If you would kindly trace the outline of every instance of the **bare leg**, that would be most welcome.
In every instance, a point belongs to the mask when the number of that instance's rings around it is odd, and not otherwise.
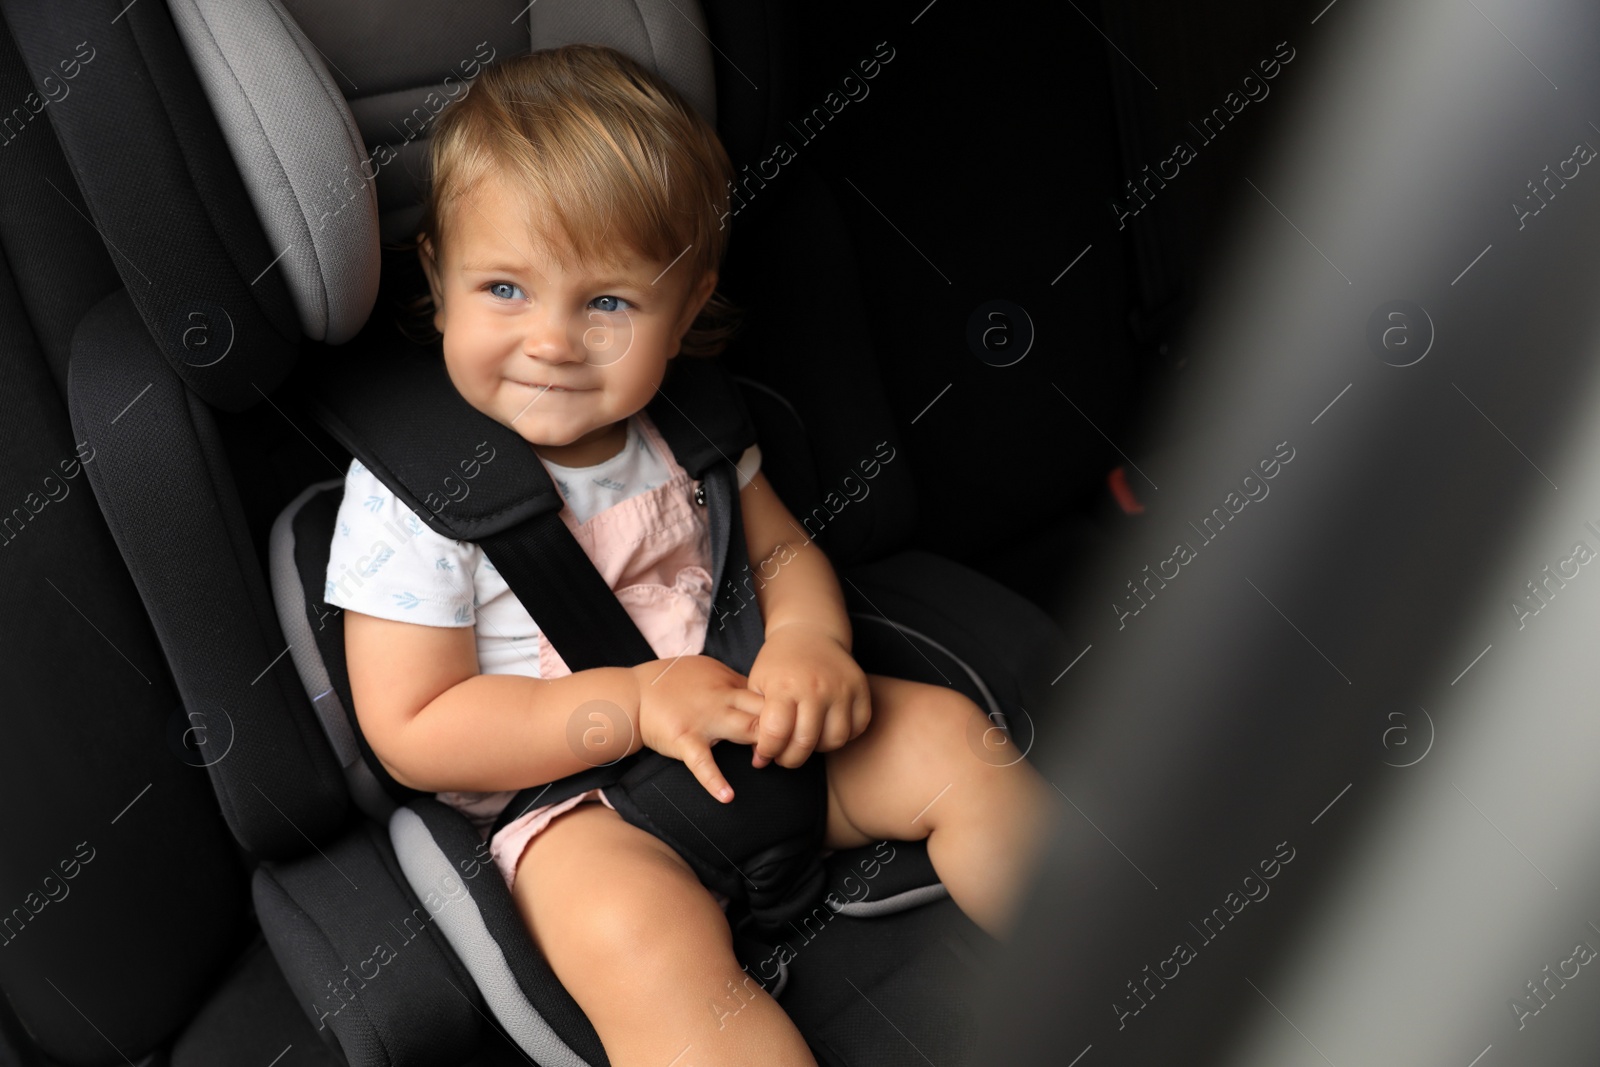
[[[882,839],[926,840],[930,861],[959,908],[994,937],[1006,936],[1052,810],[1049,786],[1033,768],[964,695],[944,687],[868,673],[874,716],[864,732],[843,747],[826,753],[830,802],[825,843],[831,848],[854,847]]]
[[[786,1067],[815,1067],[815,1060],[786,1013],[736,961],[727,920],[709,892],[672,848],[600,804],[583,804],[559,816],[531,842],[519,860],[512,895],[534,939],[562,983],[592,1022],[613,1067],[732,1067],[758,1062]]]

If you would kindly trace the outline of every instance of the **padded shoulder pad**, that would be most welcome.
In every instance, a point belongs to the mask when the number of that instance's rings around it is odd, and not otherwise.
[[[440,341],[420,346],[393,329],[373,327],[333,355],[316,374],[305,400],[318,422],[435,532],[456,540],[480,542],[539,515],[560,510],[562,501],[533,448],[518,433],[472,407],[455,389],[445,368]],[[679,357],[672,359],[660,389],[646,409],[690,477],[701,478],[711,465],[726,458],[731,464],[757,437],[738,387],[720,366],[705,358]]]
[[[480,541],[541,513],[560,510],[561,500],[532,447],[519,434],[472,407],[454,388],[444,364],[441,344],[418,345],[392,329],[371,329],[326,361],[305,402],[320,424],[435,532],[456,540]]]

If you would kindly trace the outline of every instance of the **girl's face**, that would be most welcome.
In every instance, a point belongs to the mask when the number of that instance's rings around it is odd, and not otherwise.
[[[684,335],[715,286],[715,272],[693,280],[684,266],[646,261],[619,243],[619,263],[558,266],[544,237],[528,226],[525,207],[508,184],[491,174],[455,204],[442,260],[425,240],[419,249],[432,292],[447,370],[455,388],[475,408],[518,432],[546,460],[572,466],[590,465],[615,454],[626,432],[621,422],[651,401]]]

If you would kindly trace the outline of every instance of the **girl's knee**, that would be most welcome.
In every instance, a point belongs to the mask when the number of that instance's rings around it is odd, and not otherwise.
[[[971,717],[984,718],[983,710],[963,693],[950,687],[889,676],[869,675],[875,718],[881,709],[896,717],[904,716],[915,729],[931,728],[936,732],[942,727],[965,724]]]
[[[903,690],[896,711],[905,720],[902,726],[929,755],[957,756],[972,752],[975,745],[982,744],[986,733],[999,729],[976,703],[957,690],[929,684],[922,684],[913,689]]]
[[[955,690],[929,686],[917,714],[908,715],[908,729],[914,736],[913,746],[920,750],[928,775],[970,788],[986,795],[996,789],[1004,790],[1010,779],[1029,774],[1021,739],[965,695]]]

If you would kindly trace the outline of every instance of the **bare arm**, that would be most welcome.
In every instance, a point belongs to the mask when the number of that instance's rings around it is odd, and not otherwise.
[[[547,680],[518,675],[479,674],[474,627],[448,628],[393,621],[346,609],[343,613],[348,670],[356,714],[366,740],[392,777],[403,785],[426,792],[510,790],[552,780],[635,753],[641,746],[639,668],[601,667]],[[581,708],[590,701],[607,701],[592,708]],[[575,715],[581,717],[576,729],[568,729]]]
[[[790,622],[803,622],[823,630],[849,652],[852,642],[852,632],[842,591],[830,561],[808,536],[774,491],[763,472],[759,471],[740,492],[740,507],[745,529],[748,555],[755,577],[756,595],[763,617],[767,636]]]
[[[773,761],[791,769],[805,762],[813,750],[832,751],[864,732],[872,716],[867,677],[851,655],[853,633],[838,578],[827,556],[807,536],[759,471],[740,493],[748,550],[758,584],[756,594],[765,622],[765,641],[750,669],[749,686],[764,697],[752,766],[762,767]]]

